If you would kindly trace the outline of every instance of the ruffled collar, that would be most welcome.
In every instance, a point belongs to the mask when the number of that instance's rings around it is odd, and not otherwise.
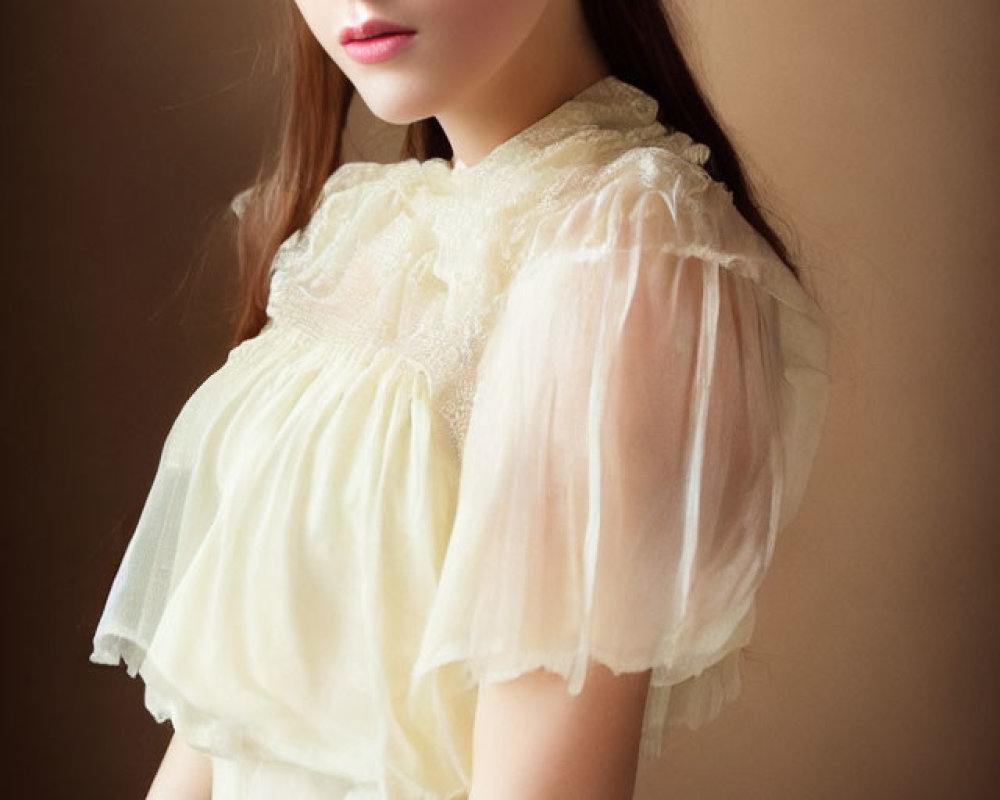
[[[521,165],[569,140],[596,135],[618,135],[637,145],[655,142],[670,149],[684,159],[698,166],[704,166],[710,155],[709,148],[680,131],[664,128],[657,120],[658,102],[640,89],[610,74],[597,81],[512,137],[501,143],[472,167],[435,158],[424,162],[424,166],[446,170],[458,176],[470,176],[489,173],[509,165]]]
[[[624,149],[649,146],[671,152],[694,169],[701,169],[710,157],[709,147],[694,141],[687,133],[665,127],[657,120],[658,102],[640,89],[614,76],[605,76],[496,147],[474,165],[457,167],[450,161],[438,158],[423,160],[412,158],[389,164],[363,161],[345,163],[331,175],[321,191],[320,203],[343,189],[370,187],[375,181],[394,191],[426,190],[438,198],[454,196],[458,189],[465,203],[471,194],[485,193],[491,197],[506,193],[515,201],[520,194],[537,190],[539,182],[546,183],[553,175],[546,167],[566,167],[566,150],[574,150],[574,160],[579,157],[578,145],[591,146],[596,159],[613,158]]]

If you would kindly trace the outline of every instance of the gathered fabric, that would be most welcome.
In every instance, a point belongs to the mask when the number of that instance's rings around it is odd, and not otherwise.
[[[800,505],[820,434],[827,389],[827,328],[815,302],[704,169],[709,149],[657,123],[655,100],[610,76],[599,81],[471,166],[456,168],[442,160],[346,164],[330,175],[309,223],[281,246],[272,266],[267,324],[259,335],[240,344],[185,404],[168,435],[155,479],[96,631],[92,661],[125,665],[145,681],[147,709],[214,760],[216,798],[461,798],[469,791],[476,688],[541,668],[561,675],[576,695],[596,661],[616,672],[652,671],[641,740],[642,757],[655,758],[670,725],[699,726],[738,693],[740,653],[752,634],[755,598],[780,532]]]

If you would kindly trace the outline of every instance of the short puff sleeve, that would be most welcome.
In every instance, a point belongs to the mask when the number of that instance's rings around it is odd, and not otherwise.
[[[782,365],[778,303],[758,282],[735,268],[733,254],[714,251],[711,242],[687,240],[693,209],[672,193],[649,188],[612,186],[595,192],[540,227],[483,353],[464,448],[455,519],[416,673],[457,662],[468,682],[508,680],[539,667],[563,675],[572,694],[581,690],[591,658],[619,673],[653,670],[641,744],[644,755],[658,754],[665,724],[700,725],[738,691],[737,650],[749,640],[755,593],[769,562],[780,516],[783,465],[780,437]],[[718,214],[737,214],[722,191]]]

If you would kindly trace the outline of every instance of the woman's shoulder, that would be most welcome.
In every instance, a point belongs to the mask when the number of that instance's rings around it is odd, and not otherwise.
[[[582,236],[584,243],[616,241],[620,246],[632,242],[637,245],[713,254],[723,261],[735,256],[772,259],[776,257],[766,242],[741,215],[727,186],[710,175],[706,167],[711,154],[708,147],[695,141],[685,133],[660,129],[660,134],[637,141],[621,140],[616,147],[578,160],[572,167],[573,177],[563,182],[564,189],[556,202],[548,203],[542,227],[558,227],[565,233]]]
[[[421,163],[415,159],[408,159],[400,161],[384,163],[368,161],[347,162],[337,167],[324,184],[320,195],[324,198],[357,189],[371,190],[379,184],[389,186],[417,178],[421,170]]]
[[[711,157],[711,151],[708,146],[696,141],[682,131],[665,129],[657,124],[654,134],[643,135],[642,131],[626,132],[615,151],[601,168],[607,179],[630,183],[635,187],[649,190],[682,188],[689,191],[699,190],[716,183],[709,174],[706,167]]]
[[[723,267],[761,286],[764,291],[815,320],[822,316],[815,302],[767,240],[741,214],[728,187],[708,173],[709,149],[679,131],[663,131],[660,135],[624,146],[600,158],[582,159],[574,166],[575,176],[567,182],[558,202],[547,204],[529,245],[526,274],[532,274],[532,261],[547,262],[551,253],[630,251],[650,263],[667,254]]]
[[[380,183],[390,186],[416,177],[420,169],[419,164],[413,159],[397,162],[385,163],[368,161],[346,162],[337,167],[326,179],[322,185],[317,200],[317,206],[337,196],[355,190],[370,191]],[[255,188],[251,186],[237,193],[230,202],[230,209],[238,218],[242,216]]]

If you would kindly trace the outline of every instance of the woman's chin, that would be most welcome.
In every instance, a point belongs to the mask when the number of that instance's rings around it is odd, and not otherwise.
[[[394,110],[382,110],[369,107],[373,115],[380,120],[391,125],[401,126],[411,124],[432,115],[414,115]]]
[[[426,103],[414,102],[413,94],[364,91],[358,88],[358,93],[371,113],[380,120],[393,125],[407,125],[434,115],[434,111]]]

